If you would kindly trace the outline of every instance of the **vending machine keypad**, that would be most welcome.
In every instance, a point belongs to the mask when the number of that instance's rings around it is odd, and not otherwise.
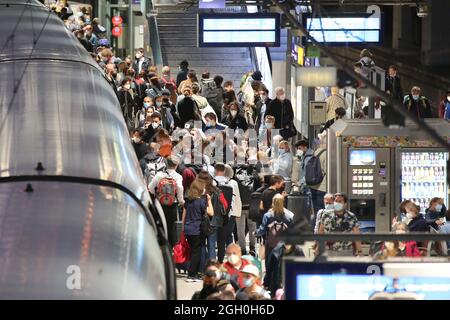
[[[359,169],[354,168],[352,171],[352,194],[357,196],[366,195],[374,195],[374,183],[373,185],[374,177],[374,168],[357,168]]]

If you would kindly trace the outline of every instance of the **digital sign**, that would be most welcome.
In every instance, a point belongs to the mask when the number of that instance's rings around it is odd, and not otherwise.
[[[368,15],[362,16],[357,16],[346,14],[344,15],[338,15],[331,17],[307,17],[306,19],[305,27],[316,41],[333,45],[359,44],[363,43],[374,44],[381,44],[381,17]]]
[[[200,13],[198,16],[198,47],[276,47],[280,46],[280,15],[276,13],[234,13],[230,14],[222,13]]]

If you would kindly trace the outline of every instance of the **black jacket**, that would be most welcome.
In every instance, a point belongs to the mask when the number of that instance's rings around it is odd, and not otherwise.
[[[126,117],[134,120],[135,115],[138,111],[137,107],[133,98],[129,92],[125,90],[120,90],[118,93],[118,97],[122,110],[123,113]]]
[[[132,142],[132,144],[136,153],[137,157],[139,161],[147,154],[148,150],[148,145],[145,143],[138,143]]]
[[[270,115],[275,117],[275,129],[282,129],[288,127],[292,125],[294,119],[294,115],[291,103],[287,98],[282,102],[278,99],[273,99],[270,103],[266,112],[266,115]]]
[[[259,133],[259,129],[264,120],[261,114],[261,109],[264,103],[261,98],[258,98],[255,103],[256,107],[256,115],[255,128],[257,133]],[[266,108],[264,115],[264,117],[267,115],[268,107],[272,100],[269,98],[267,98],[265,102]]]
[[[390,92],[390,95],[395,99],[402,101],[403,97],[403,90],[402,90],[400,78],[398,76],[392,77],[391,78],[388,74],[386,77],[385,86],[385,90]]]
[[[188,69],[183,69],[178,72],[176,82],[176,86],[179,87],[180,83],[185,80],[187,79]]]
[[[445,217],[447,209],[446,208],[444,204],[440,212],[431,211],[430,208],[427,208],[425,212],[425,218],[427,222],[427,224],[437,230],[438,229],[439,229],[438,225],[434,222],[437,220]]]
[[[404,104],[410,114],[421,119],[424,118],[430,118],[432,117],[432,113],[431,108],[429,101],[426,97],[422,96],[420,96],[418,100],[414,100],[411,94],[409,94],[405,99],[405,100]]]
[[[200,120],[198,107],[195,102],[192,98],[185,98],[178,102],[177,109],[180,120],[180,127],[184,127],[185,123],[192,120]]]
[[[147,70],[151,65],[151,59],[147,57],[144,57],[144,60],[141,67],[141,70],[139,70],[139,61],[137,60],[136,59],[133,63],[133,68],[137,75],[140,71],[145,70]]]
[[[232,118],[231,114],[229,114],[223,118],[221,122],[222,124],[226,125],[230,128],[234,130],[238,128],[243,129],[241,130],[246,131],[248,129],[248,125],[246,120],[242,115],[238,114],[237,113],[236,117]]]
[[[419,214],[419,216],[411,220],[408,226],[410,232],[428,232],[431,230],[430,229],[425,218],[421,215],[423,214]]]

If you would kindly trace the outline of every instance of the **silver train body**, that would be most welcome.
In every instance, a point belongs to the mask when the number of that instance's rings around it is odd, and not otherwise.
[[[0,149],[0,299],[176,299],[174,270],[167,244],[164,216],[156,209],[148,192],[114,91],[104,77],[104,73],[57,16],[51,13],[37,1],[12,1],[0,0]]]

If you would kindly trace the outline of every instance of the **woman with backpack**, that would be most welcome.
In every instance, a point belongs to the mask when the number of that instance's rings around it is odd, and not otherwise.
[[[216,259],[216,246],[218,242],[218,229],[224,226],[224,219],[228,218],[225,208],[227,204],[223,194],[221,190],[213,184],[213,179],[207,171],[203,170],[197,175],[195,182],[196,181],[204,182],[206,194],[210,196],[214,212],[213,216],[208,218],[209,220],[210,230],[206,232],[208,234],[205,234],[207,242],[207,252],[206,259]],[[223,250],[225,253],[225,238],[222,242],[223,242]],[[218,247],[221,248],[220,244]]]
[[[268,212],[264,214],[263,218],[262,223],[259,227],[256,232],[256,236],[265,236],[266,241],[265,244],[265,264],[266,270],[268,270],[270,258],[272,250],[276,247],[279,242],[279,236],[285,231],[286,231],[293,221],[294,213],[284,207],[285,203],[285,198],[282,194],[277,194],[273,197],[272,204],[272,208]],[[265,284],[267,284],[265,279]]]
[[[206,193],[205,184],[199,180],[195,180],[192,184],[188,192],[183,211],[182,220],[184,228],[184,233],[191,249],[191,259],[186,282],[194,282],[201,281],[201,277],[199,275],[201,256],[201,247],[205,236],[202,231],[202,220],[208,216],[210,217],[214,215],[214,211],[210,195]]]

